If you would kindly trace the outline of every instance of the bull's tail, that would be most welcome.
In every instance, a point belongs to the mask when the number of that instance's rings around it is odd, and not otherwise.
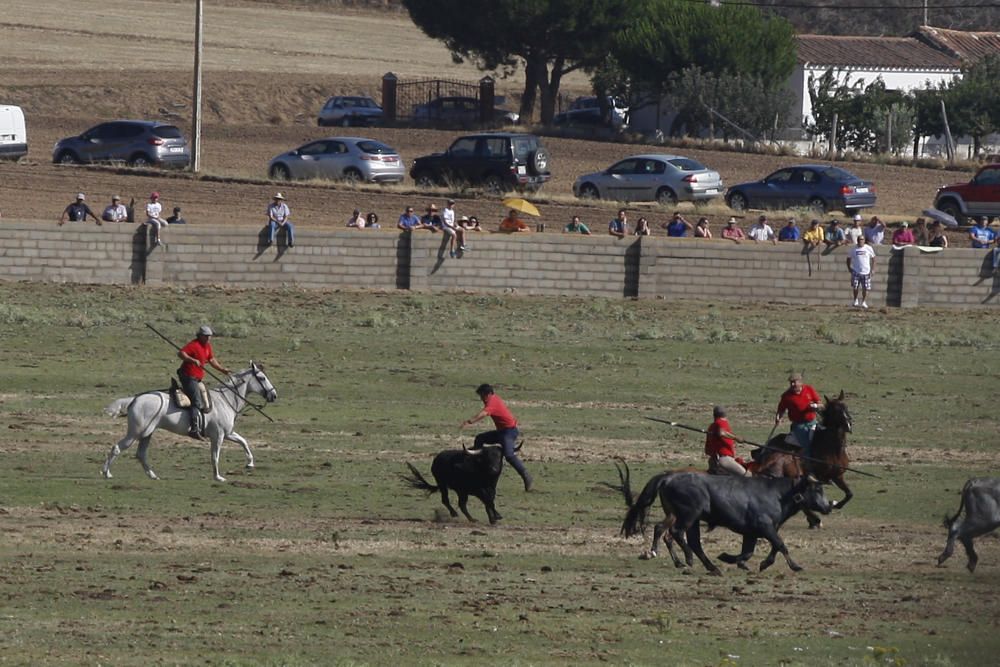
[[[136,398],[134,395],[129,397],[121,398],[114,401],[104,408],[104,413],[110,417],[121,417],[126,415],[129,409]]]
[[[649,480],[638,497],[631,504],[622,525],[621,534],[627,537],[643,533],[649,508],[658,497],[660,486],[673,474],[668,472],[656,475]]]
[[[406,463],[411,473],[410,475],[400,474],[401,479],[412,487],[424,491],[428,494],[438,491],[438,487],[430,484],[412,464]]]
[[[972,484],[972,480],[970,478],[963,487],[960,497],[960,504],[958,510],[955,515],[951,517],[945,516],[943,523],[944,527],[950,530],[952,526],[962,513],[963,512],[966,495]]]

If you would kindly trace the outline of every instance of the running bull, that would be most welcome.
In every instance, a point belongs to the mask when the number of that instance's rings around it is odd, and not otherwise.
[[[979,560],[973,546],[973,538],[982,536],[1000,527],[1000,478],[972,478],[966,482],[962,490],[959,511],[952,517],[946,517],[944,524],[948,531],[947,542],[944,550],[938,558],[939,567],[953,554],[956,538],[963,544],[968,558],[967,569],[973,573]],[[963,509],[966,515],[962,519]]]

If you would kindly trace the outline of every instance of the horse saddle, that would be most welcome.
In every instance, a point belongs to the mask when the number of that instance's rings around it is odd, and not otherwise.
[[[183,391],[176,379],[171,378],[171,383],[169,391],[169,394],[173,403],[179,408],[186,409],[191,406],[191,400]]]

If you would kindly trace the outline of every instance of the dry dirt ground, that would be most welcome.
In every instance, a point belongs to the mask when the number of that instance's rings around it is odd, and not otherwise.
[[[455,65],[444,47],[420,33],[405,15],[397,12],[317,11],[300,5],[287,10],[256,2],[209,3],[205,17],[203,179],[176,173],[142,172],[125,169],[52,166],[51,147],[57,139],[78,133],[97,122],[118,117],[167,118],[189,130],[193,49],[192,6],[173,0],[151,0],[139,6],[125,0],[78,0],[69,19],[63,3],[52,0],[7,0],[0,31],[0,102],[22,105],[27,117],[31,153],[21,164],[0,164],[0,213],[11,219],[55,219],[79,190],[101,206],[114,192],[141,202],[151,190],[161,191],[166,207],[182,206],[189,222],[219,224],[259,224],[263,207],[277,188],[287,196],[300,226],[342,226],[353,208],[377,212],[384,222],[393,220],[405,205],[441,200],[445,193],[417,192],[411,184],[393,188],[350,188],[318,183],[287,185],[266,182],[266,163],[273,156],[306,141],[335,132],[315,125],[314,115],[329,94],[364,93],[379,97],[381,75],[392,70],[403,79],[439,76],[474,81],[483,74],[470,64]],[[544,140],[552,156],[554,178],[538,197],[542,215],[552,229],[576,212],[590,225],[602,226],[616,205],[575,202],[570,193],[575,176],[604,167],[617,159],[650,148],[624,144],[550,137]],[[883,216],[912,217],[929,204],[938,185],[968,178],[966,173],[856,163],[847,168],[877,183],[880,204],[875,211]],[[683,149],[688,154],[719,170],[728,184],[754,179],[797,160],[793,158]],[[374,128],[363,132],[396,147],[406,160],[447,147],[457,131]],[[459,212],[494,221],[504,212],[498,202],[465,192],[457,197]],[[563,89],[568,96],[587,92],[586,76],[578,74],[566,78]],[[520,93],[521,77],[499,80],[499,91],[515,101]],[[723,204],[706,209],[716,224],[730,214]],[[654,225],[664,219],[668,211],[648,205]]]

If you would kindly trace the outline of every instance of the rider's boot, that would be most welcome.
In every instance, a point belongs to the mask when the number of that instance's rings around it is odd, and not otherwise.
[[[189,436],[198,440],[202,440],[203,436],[201,432],[201,410],[193,405],[189,410],[190,419]]]

